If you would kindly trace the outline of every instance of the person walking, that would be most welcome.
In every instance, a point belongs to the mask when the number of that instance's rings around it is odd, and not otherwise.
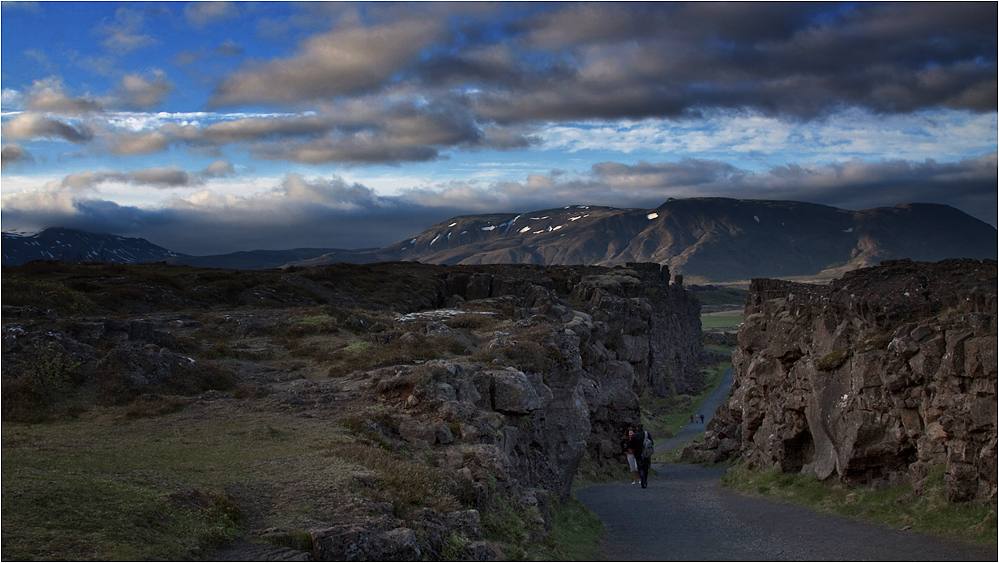
[[[633,447],[633,441],[635,434],[634,429],[629,429],[626,437],[622,442],[622,449],[626,455],[631,473],[633,477],[632,485],[637,484],[639,479],[639,469],[635,451]]]
[[[637,468],[638,480],[640,481],[642,488],[647,488],[648,474],[651,464],[652,447],[646,448],[646,439],[651,447],[652,444],[651,435],[644,428],[642,423],[638,423],[633,430],[629,432],[629,447],[634,453]]]

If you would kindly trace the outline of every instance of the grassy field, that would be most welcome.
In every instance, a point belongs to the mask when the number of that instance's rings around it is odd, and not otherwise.
[[[245,527],[268,526],[297,529],[320,523],[315,517],[325,514],[332,516],[353,487],[352,472],[364,470],[363,465],[341,456],[333,444],[343,440],[339,431],[317,420],[228,412],[209,416],[204,409],[190,407],[182,414],[137,420],[124,419],[120,408],[84,414],[80,419],[29,425],[5,422],[2,429],[3,559],[176,560],[196,558],[240,535]]]
[[[701,317],[702,329],[736,329],[743,321],[743,315],[741,310],[730,310],[704,314]]]
[[[79,418],[36,424],[5,423],[2,428],[3,560],[202,560],[252,529],[276,528],[296,533],[327,527],[370,497],[394,504],[394,513],[402,517],[424,505],[443,512],[460,509],[467,501],[460,486],[448,474],[404,451],[389,451],[327,418],[235,409],[206,402],[164,416],[136,419],[125,417],[126,408],[93,409]],[[546,534],[537,519],[513,510],[493,510],[482,519],[484,536],[504,546],[506,555],[518,559],[579,560],[593,557],[603,526],[585,506],[572,500],[552,505],[552,534]]]

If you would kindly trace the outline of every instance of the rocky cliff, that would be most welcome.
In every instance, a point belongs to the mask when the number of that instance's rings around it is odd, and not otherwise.
[[[599,464],[620,456],[618,440],[628,426],[639,421],[639,396],[647,390],[658,395],[699,392],[705,384],[697,366],[701,354],[699,304],[691,291],[659,264],[631,264],[617,267],[435,266],[412,263],[329,266],[255,272],[233,272],[153,265],[135,266],[36,264],[5,270],[3,362],[4,418],[41,415],[45,401],[76,394],[145,413],[152,404],[224,414],[253,427],[257,414],[326,420],[335,440],[324,439],[324,455],[362,466],[355,471],[362,493],[345,489],[337,517],[316,516],[306,519],[314,557],[329,560],[385,560],[439,558],[448,537],[464,538],[463,559],[492,559],[509,547],[484,543],[484,522],[500,513],[534,516],[547,526],[549,501],[567,496],[577,467],[586,457]],[[313,483],[299,483],[288,491],[237,484],[244,503],[256,506],[280,503],[255,499],[303,494]],[[383,490],[385,482],[409,483],[396,473],[404,467],[423,476],[434,496]],[[265,528],[290,528],[302,516],[270,513],[251,516]],[[177,395],[197,395],[197,401],[168,398]],[[173,417],[168,408],[155,416]]]
[[[847,483],[880,485],[912,483],[917,491],[933,467],[944,467],[948,498],[957,501],[995,502],[997,475],[997,267],[995,261],[947,260],[935,263],[896,261],[851,272],[826,287],[766,279],[753,280],[746,303],[745,318],[733,356],[735,382],[728,403],[719,408],[707,432],[705,445],[684,452],[690,457],[711,462],[739,456],[754,467],[812,474],[821,479],[835,477]]]
[[[572,267],[545,268],[516,267],[517,275],[504,266],[475,273],[456,272],[443,279],[451,306],[478,300],[505,300],[517,307],[518,330],[496,332],[480,353],[481,358],[499,357],[489,362],[446,361],[435,364],[446,374],[438,377],[435,385],[420,387],[404,398],[411,411],[402,416],[421,430],[405,433],[408,441],[441,442],[432,431],[451,424],[461,430],[457,441],[474,442],[504,480],[515,479],[525,485],[543,488],[565,498],[576,470],[586,452],[599,461],[620,455],[618,440],[628,426],[639,421],[639,397],[646,389],[655,394],[697,393],[704,389],[703,375],[697,370],[700,351],[699,304],[678,278],[671,285],[667,269],[655,264],[631,264],[613,269]],[[407,334],[452,333],[435,314],[413,314],[405,322]],[[541,357],[523,369],[497,369],[504,356]],[[373,380],[400,377],[382,371],[371,376]]]

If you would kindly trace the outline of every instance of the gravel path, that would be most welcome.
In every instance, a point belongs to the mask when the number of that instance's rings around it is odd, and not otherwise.
[[[607,561],[659,561],[682,560],[707,561],[858,561],[997,561],[998,551],[926,536],[912,532],[889,529],[837,516],[815,513],[801,507],[745,496],[719,486],[718,481],[725,468],[683,464],[653,464],[656,476],[650,476],[647,490],[624,482],[592,486],[576,491],[577,498],[590,507],[605,524],[606,532],[597,558]],[[705,423],[688,424],[675,437],[657,443],[657,453],[681,446],[701,433],[717,407],[726,399],[732,384],[732,373],[729,369],[718,389],[704,401],[699,412],[705,416]]]
[[[703,423],[698,422],[688,423],[674,437],[664,440],[655,440],[656,452],[667,452],[682,446],[704,432],[707,424],[713,417],[716,409],[727,400],[730,391],[733,383],[733,370],[731,366],[723,375],[722,379],[717,389],[703,401],[698,410],[698,414],[703,414],[705,418]]]
[[[770,560],[775,561],[997,561],[997,550],[976,547],[908,532],[888,529],[835,516],[815,513],[796,506],[744,496],[719,487],[717,482],[725,468],[680,464],[654,464],[658,476],[650,477],[647,490],[624,482],[600,485],[579,489],[575,495],[596,513],[605,524],[606,532],[597,559],[609,561],[667,561],[671,560],[726,561]]]

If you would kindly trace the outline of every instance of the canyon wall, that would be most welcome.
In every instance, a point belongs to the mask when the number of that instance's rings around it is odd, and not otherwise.
[[[745,318],[733,356],[735,382],[728,402],[719,408],[702,445],[686,450],[686,457],[713,462],[739,456],[753,467],[814,475],[820,479],[835,477],[848,484],[894,485],[911,482],[917,491],[933,468],[944,468],[947,494],[950,500],[996,502],[997,473],[997,262],[953,259],[928,264],[903,260],[851,272],[825,287],[767,279],[753,280],[746,303]]]
[[[484,348],[501,350],[521,347],[521,353],[531,354],[528,344],[541,344],[541,353],[548,357],[542,370],[498,370],[465,360],[444,362],[453,375],[447,378],[446,385],[421,390],[434,409],[419,409],[401,416],[415,416],[426,424],[451,423],[467,430],[475,443],[496,448],[494,466],[530,486],[543,488],[565,497],[577,468],[587,450],[593,459],[602,460],[620,455],[619,440],[628,427],[640,421],[639,396],[647,390],[657,395],[698,392],[705,386],[699,369],[700,344],[699,303],[678,277],[671,285],[668,270],[656,264],[631,264],[613,269],[580,267],[519,268],[497,267],[471,274],[460,272],[448,275],[444,282],[450,302],[504,299],[516,305],[521,330],[496,335]],[[425,333],[440,330],[440,323],[429,319],[409,329]]]

